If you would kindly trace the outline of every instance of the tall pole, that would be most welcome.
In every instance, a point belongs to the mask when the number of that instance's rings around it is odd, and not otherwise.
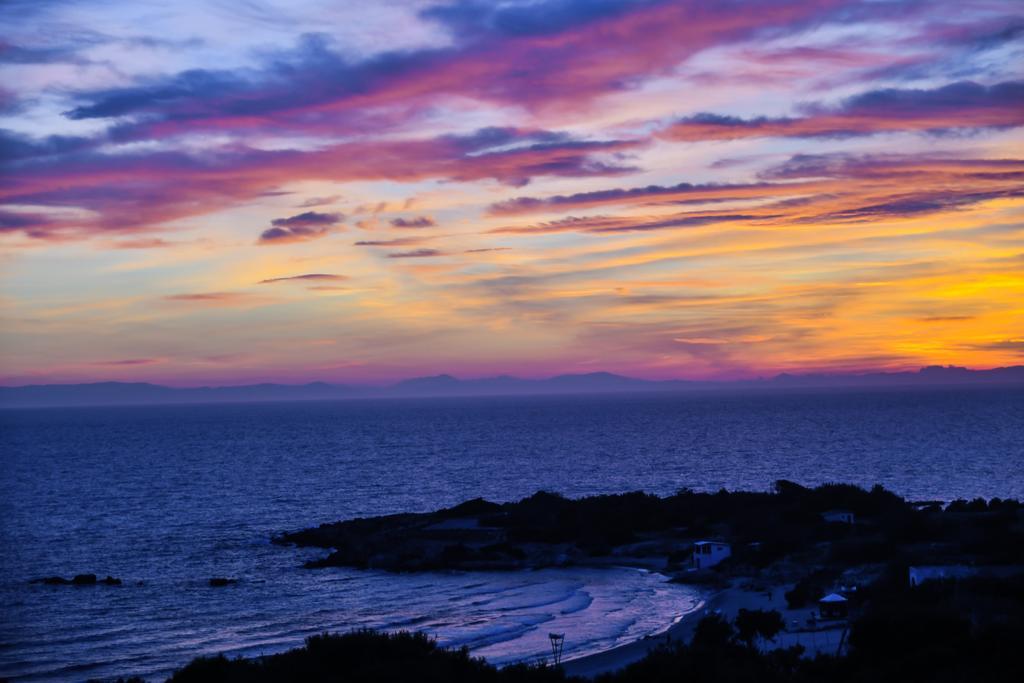
[[[549,633],[549,638],[551,642],[553,663],[554,667],[559,667],[563,648],[565,633]]]

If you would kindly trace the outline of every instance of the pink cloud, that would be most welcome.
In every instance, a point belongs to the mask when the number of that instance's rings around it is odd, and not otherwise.
[[[960,129],[1010,128],[1024,125],[1024,82],[1008,82],[986,87],[972,82],[960,82],[929,90],[893,89],[870,91],[849,99],[836,107],[808,107],[804,116],[775,118],[764,117],[747,119],[711,114],[700,114],[679,120],[660,133],[661,138],[682,141],[726,140],[767,137],[850,137],[889,132],[928,132],[937,133]]]
[[[122,139],[164,138],[196,130],[233,131],[260,129],[363,135],[412,121],[436,101],[453,96],[535,109],[584,107],[601,95],[622,91],[667,71],[698,51],[772,31],[785,34],[836,16],[891,14],[890,8],[858,5],[847,0],[707,3],[703,2],[567,2],[560,0],[522,6],[461,3],[431,8],[423,14],[449,30],[453,45],[387,53],[356,61],[338,52],[323,34],[304,35],[293,50],[277,53],[261,68],[237,72],[195,69],[118,88],[80,92],[69,116],[76,119],[107,118],[121,121],[114,132]]]
[[[444,136],[432,139],[348,142],[317,151],[265,151],[235,147],[215,149],[200,155],[171,152],[146,152],[111,154],[93,152],[35,158],[19,163],[11,181],[0,189],[0,202],[82,208],[98,213],[98,218],[67,218],[6,212],[0,216],[0,227],[8,231],[21,231],[33,237],[56,237],[63,233],[86,235],[104,231],[143,232],[173,220],[212,212],[261,195],[286,183],[302,180],[381,180],[414,181],[433,178],[467,182],[489,179],[520,186],[536,176],[589,177],[619,175],[634,169],[600,160],[594,156],[638,147],[643,141],[629,140],[535,142],[533,133],[510,132],[502,136],[502,140],[526,139],[525,146],[490,151],[473,137]],[[311,211],[284,219],[263,233],[262,243],[277,243],[323,237],[336,221],[321,218],[338,216]]]

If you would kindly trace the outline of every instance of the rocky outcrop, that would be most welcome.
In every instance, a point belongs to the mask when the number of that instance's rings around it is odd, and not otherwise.
[[[540,493],[517,504],[498,504],[477,498],[451,508],[430,513],[400,514],[349,520],[284,534],[274,539],[274,543],[331,549],[330,555],[305,563],[310,568],[341,566],[399,571],[444,570],[511,570],[569,565],[594,554],[594,548],[568,535],[550,535],[543,521],[548,512],[562,505],[563,498],[550,494]]]
[[[222,587],[237,584],[239,579],[234,578],[218,577],[214,577],[209,579],[208,583],[210,587]]]
[[[94,574],[79,574],[69,579],[58,576],[53,576],[34,579],[29,583],[35,583],[47,585],[63,585],[86,586],[96,585],[119,586],[123,583],[121,579],[110,576],[100,579]]]

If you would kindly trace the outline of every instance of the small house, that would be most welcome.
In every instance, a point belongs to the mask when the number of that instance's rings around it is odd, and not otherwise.
[[[855,518],[853,512],[848,510],[841,510],[837,509],[824,512],[821,515],[824,521],[831,523],[837,523],[854,524]]]
[[[695,569],[706,569],[714,566],[731,556],[731,548],[728,543],[713,541],[700,541],[694,544],[692,555],[692,564]]]
[[[819,612],[822,619],[843,619],[847,617],[849,612],[847,598],[837,593],[830,593],[818,601]]]

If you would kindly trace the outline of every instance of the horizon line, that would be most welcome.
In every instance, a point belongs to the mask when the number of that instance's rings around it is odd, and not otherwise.
[[[422,375],[415,375],[393,380],[359,381],[310,379],[306,381],[282,381],[256,380],[235,384],[217,384],[211,383],[187,385],[166,384],[159,380],[135,379],[128,380],[112,379],[100,379],[77,381],[8,384],[0,379],[0,389],[15,389],[33,387],[64,387],[112,384],[127,385],[147,385],[175,389],[211,389],[251,387],[265,385],[288,387],[301,387],[318,384],[336,387],[345,387],[371,389],[388,389],[411,381],[448,378],[461,382],[468,382],[492,380],[514,380],[526,382],[542,382],[554,379],[603,376],[649,383],[733,384],[775,380],[783,377],[802,378],[825,378],[836,379],[878,376],[917,375],[930,370],[977,372],[986,372],[1024,368],[1023,364],[983,367],[972,367],[956,365],[925,365],[901,370],[876,368],[851,371],[805,370],[784,370],[769,374],[759,374],[754,376],[727,378],[703,378],[671,377],[651,378],[634,376],[606,370],[597,370],[589,372],[568,372],[536,377],[515,375],[507,373],[461,376],[446,372]]]

